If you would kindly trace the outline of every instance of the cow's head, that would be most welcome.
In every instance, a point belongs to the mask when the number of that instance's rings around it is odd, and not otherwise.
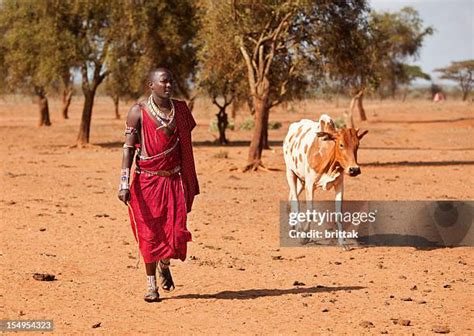
[[[359,141],[368,133],[368,130],[362,131],[352,128],[344,128],[336,131],[324,132],[318,132],[317,135],[321,140],[328,141],[334,141],[335,160],[341,165],[345,173],[351,176],[358,176],[361,172],[360,168],[357,162],[357,153],[359,145]]]

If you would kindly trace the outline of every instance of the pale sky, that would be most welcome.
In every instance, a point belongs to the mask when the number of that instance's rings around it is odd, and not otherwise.
[[[435,28],[434,34],[425,38],[425,41],[418,60],[410,63],[420,65],[423,70],[431,75],[434,80],[438,83],[438,73],[433,72],[434,69],[449,65],[453,61],[457,61],[470,59],[474,59],[474,0],[369,0],[372,9],[378,11],[397,11],[404,7],[408,6],[412,7],[418,11],[422,20],[427,27],[429,25]],[[418,84],[428,84],[428,82],[420,80]]]

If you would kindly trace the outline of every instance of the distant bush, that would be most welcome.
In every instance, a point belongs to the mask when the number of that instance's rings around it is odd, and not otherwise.
[[[346,125],[345,121],[343,117],[338,117],[338,118],[334,120],[335,127],[338,129],[345,128],[346,126]]]
[[[255,123],[253,117],[249,117],[242,122],[239,127],[242,130],[251,130],[255,127]],[[282,123],[278,121],[269,121],[268,125],[268,129],[271,130],[277,130],[281,128],[282,127]]]
[[[251,130],[253,129],[255,125],[253,117],[249,117],[242,122],[239,127],[242,130]]]
[[[277,130],[281,128],[282,127],[282,123],[278,121],[271,122],[271,120],[268,124],[268,129],[273,130]]]
[[[218,131],[217,122],[217,117],[213,119],[212,119],[210,123],[209,129],[213,132],[217,132]],[[233,120],[229,120],[226,129],[233,131],[235,130],[235,124]]]

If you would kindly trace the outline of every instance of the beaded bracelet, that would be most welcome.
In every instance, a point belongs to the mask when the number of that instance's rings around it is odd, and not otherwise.
[[[120,191],[123,190],[129,190],[129,186],[130,170],[129,168],[124,168],[126,169],[121,169],[121,173],[119,189]]]

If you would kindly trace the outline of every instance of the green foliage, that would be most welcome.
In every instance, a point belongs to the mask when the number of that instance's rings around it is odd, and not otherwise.
[[[255,125],[254,119],[253,117],[249,117],[243,121],[239,126],[240,130],[250,130],[254,129]]]
[[[1,47],[2,68],[4,85],[9,91],[21,90],[32,93],[33,89],[38,93],[44,94],[45,90],[52,87],[54,81],[60,79],[60,74],[70,53],[59,40],[61,19],[52,9],[49,3],[42,1],[22,1],[6,0],[1,3],[0,17]],[[70,36],[64,35],[64,41],[70,41]]]
[[[210,123],[209,130],[213,132],[217,132],[218,130],[217,122],[217,118],[213,118]],[[226,129],[233,131],[235,130],[235,124],[233,120],[229,120],[227,125]]]
[[[370,19],[371,35],[371,42],[373,46],[373,69],[378,78],[379,90],[384,96],[387,92],[394,96],[400,84],[405,84],[414,78],[413,75],[418,75],[426,77],[421,70],[405,64],[408,59],[417,59],[425,38],[435,32],[431,26],[425,27],[417,11],[410,7],[406,7],[398,12],[391,13],[387,12],[380,13],[376,12],[372,12]]]
[[[402,64],[402,71],[403,77],[400,78],[400,81],[403,83],[409,84],[414,80],[418,78],[423,79],[428,81],[432,78],[427,74],[422,71],[421,67],[414,65]]]
[[[333,44],[339,51],[326,66],[327,80],[326,84],[342,91],[348,86],[352,89],[351,95],[363,88],[371,90],[378,90],[384,93],[388,92],[394,95],[399,85],[407,85],[416,78],[430,79],[419,67],[405,64],[407,60],[417,58],[425,38],[434,32],[433,27],[424,27],[417,11],[410,7],[406,7],[398,12],[378,12],[372,11],[370,15],[353,16],[350,11],[342,11],[332,15],[330,26],[323,31],[324,41],[331,41],[330,45],[322,43],[321,50],[331,50]],[[348,36],[344,40],[341,35]],[[330,28],[335,25],[338,29]]]
[[[197,53],[197,57],[199,64],[199,70],[197,78],[197,83],[201,91],[213,98],[213,103],[219,107],[230,104],[231,101],[240,105],[245,99],[247,93],[245,84],[244,65],[239,49],[230,36],[222,39],[222,31],[227,29],[228,22],[221,18],[230,18],[232,15],[232,7],[226,2],[218,2],[211,0],[201,0],[198,7],[198,17],[200,24],[200,28],[194,41],[198,49]],[[217,100],[220,96],[225,101],[221,104]]]
[[[343,117],[339,117],[335,119],[334,122],[336,129],[339,129],[346,128],[346,123]]]
[[[278,121],[269,121],[268,125],[268,129],[273,130],[277,130],[281,128],[282,127],[282,123]]]
[[[117,21],[112,30],[113,42],[110,46],[109,54],[107,60],[107,68],[110,72],[110,77],[107,81],[106,91],[111,95],[116,95],[128,99],[136,99],[145,91],[147,74],[151,69],[163,66],[168,68],[173,72],[177,93],[188,100],[195,75],[196,60],[195,48],[192,42],[197,30],[193,1],[138,1],[138,4],[133,2],[121,1],[117,4]]]
[[[355,1],[325,1],[314,2],[306,1],[202,1],[200,5],[206,8],[202,17],[203,31],[199,34],[200,48],[200,60],[204,61],[202,71],[203,78],[210,78],[205,74],[222,74],[221,79],[229,75],[230,80],[235,79],[235,74],[245,74],[247,96],[266,97],[268,88],[268,99],[270,107],[287,100],[302,98],[320,82],[325,65],[346,56],[351,49],[351,36],[347,34],[355,26],[367,24],[363,18],[369,10],[366,1]],[[230,81],[225,79],[218,86],[216,80],[209,80],[211,86],[222,87]]]

